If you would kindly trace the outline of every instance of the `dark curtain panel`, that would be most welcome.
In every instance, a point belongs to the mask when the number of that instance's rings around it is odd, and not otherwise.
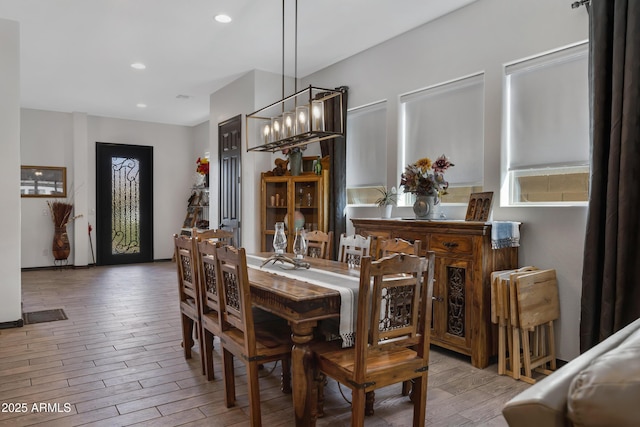
[[[346,119],[348,96],[348,89],[345,85],[336,89],[342,91],[342,106],[335,98],[326,102],[325,107],[325,116],[334,123],[325,123],[326,126],[332,126],[331,129],[335,129],[339,125],[340,113],[344,119],[344,137],[340,137],[319,142],[321,143],[321,156],[330,156],[330,167],[329,178],[330,182],[329,219],[329,230],[334,231],[334,241],[332,245],[332,259],[336,259],[337,245],[341,234],[346,232],[346,219],[344,213],[346,206]]]
[[[584,352],[640,316],[640,56],[640,0],[592,0],[590,11],[590,92],[592,160],[590,184],[590,193],[583,268],[580,337],[581,352]]]

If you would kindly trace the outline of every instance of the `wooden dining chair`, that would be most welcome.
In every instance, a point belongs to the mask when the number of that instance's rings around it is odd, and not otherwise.
[[[291,330],[284,319],[279,319],[255,323],[251,303],[250,287],[247,269],[246,254],[244,248],[236,248],[229,246],[216,248],[216,268],[218,292],[220,296],[220,338],[223,357],[223,373],[225,392],[225,403],[228,408],[234,406],[236,398],[235,389],[234,356],[246,365],[251,426],[261,426],[261,412],[258,370],[260,364],[282,360],[282,392],[291,393],[290,361],[292,345],[291,338]]]
[[[220,309],[220,300],[216,282],[215,259],[216,248],[222,245],[220,242],[216,242],[209,240],[204,240],[197,243],[198,269],[198,293],[201,301],[200,308],[201,329],[206,376],[209,381],[214,380],[213,353],[213,344],[215,335],[219,336],[221,331],[219,315]]]
[[[340,237],[338,256],[338,261],[346,264],[350,267],[360,267],[360,263],[362,258],[370,255],[371,247],[373,240],[371,235],[365,236],[357,234],[347,236],[346,233],[342,233]],[[327,337],[337,337],[338,323],[337,319],[325,319],[320,321],[316,330],[318,338]],[[323,386],[326,380],[323,380],[321,385],[318,390],[318,397],[320,402],[317,408],[318,415],[322,417],[323,411],[323,403],[324,395]],[[366,411],[369,416],[373,413],[373,407],[372,403],[373,395],[370,395],[369,404]]]
[[[307,252],[308,256],[313,258],[330,259],[331,257],[331,253],[333,237],[333,233],[331,230],[327,233],[317,230],[306,232],[305,237],[307,241]]]
[[[413,255],[420,255],[421,241],[416,239],[413,243],[400,238],[394,238],[390,239],[379,239],[376,248],[377,251],[376,256],[376,260],[394,253],[401,253]]]
[[[359,267],[362,257],[370,255],[371,240],[371,236],[365,237],[357,234],[348,236],[344,233],[340,237],[338,260],[340,262],[346,263],[350,266]]]
[[[197,237],[201,240],[207,240],[218,241],[225,245],[233,245],[233,237],[234,233],[232,231],[219,229],[211,229],[209,230],[205,230],[197,231]]]
[[[199,354],[201,361],[202,372],[205,373],[205,366],[203,342],[201,337],[200,308],[201,300],[198,291],[198,275],[196,238],[194,237],[174,234],[175,258],[176,260],[182,331],[182,345],[184,349],[184,355],[185,359],[191,359],[192,355],[192,348],[195,344],[193,336],[196,335],[198,339]]]
[[[363,257],[360,270],[355,346],[351,348],[343,348],[339,342],[315,342],[312,346],[317,372],[314,377],[319,379],[317,387],[321,387],[323,375],[331,377],[352,390],[352,406],[351,426],[364,426],[366,395],[379,388],[413,379],[413,427],[424,426],[426,413],[427,388],[433,284],[434,252],[428,252],[426,259],[411,255],[395,254],[374,262],[367,256]]]

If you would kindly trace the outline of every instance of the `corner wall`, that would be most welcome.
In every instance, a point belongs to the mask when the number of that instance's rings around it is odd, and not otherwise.
[[[2,156],[0,156],[0,193],[2,200],[0,207],[0,222],[3,226],[2,243],[0,247],[0,305],[0,324],[22,324],[20,261],[21,257],[20,214],[20,100],[20,53],[20,28],[18,22],[0,19],[0,141],[2,145]]]
[[[272,158],[269,154],[258,152],[247,152],[245,126],[246,114],[250,113],[281,98],[281,76],[263,71],[254,70],[246,74],[214,93],[210,97],[210,150],[211,158],[210,181],[210,199],[211,207],[210,212],[211,228],[216,228],[219,223],[219,216],[218,203],[219,199],[218,178],[219,174],[218,131],[218,124],[239,114],[242,115],[241,194],[241,245],[246,248],[248,252],[258,251],[260,247],[260,173],[272,169]]]

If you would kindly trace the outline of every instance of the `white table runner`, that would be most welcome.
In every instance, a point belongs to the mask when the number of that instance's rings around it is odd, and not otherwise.
[[[349,347],[354,345],[354,336],[357,312],[357,298],[359,286],[359,278],[332,272],[315,268],[303,269],[284,269],[280,267],[284,264],[279,263],[275,264],[271,263],[260,267],[266,258],[247,254],[247,264],[248,268],[260,269],[274,274],[334,290],[339,291],[341,299],[340,311],[339,332],[343,347]]]

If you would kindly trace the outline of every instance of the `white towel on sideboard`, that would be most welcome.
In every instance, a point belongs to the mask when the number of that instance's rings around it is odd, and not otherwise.
[[[520,238],[519,227],[521,223],[513,221],[493,221],[492,224],[491,240],[492,248],[497,249],[512,247],[519,247]]]

